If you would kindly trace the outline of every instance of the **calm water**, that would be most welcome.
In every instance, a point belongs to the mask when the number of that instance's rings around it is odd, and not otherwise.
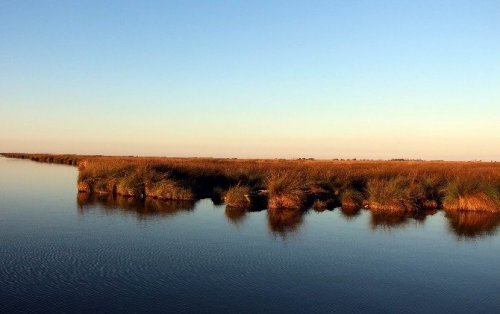
[[[68,166],[40,164],[29,161],[0,158],[0,313],[18,310],[40,312],[148,312],[152,311],[241,312],[269,311],[284,312],[410,312],[441,313],[500,312],[500,236],[497,231],[500,218],[473,215],[447,216],[442,212],[416,217],[375,217],[369,211],[343,212],[339,209],[321,212],[312,211],[274,215],[266,211],[252,212],[227,211],[223,205],[214,205],[211,200],[202,200],[196,203],[136,202],[125,199],[93,199],[75,195],[76,169]]]

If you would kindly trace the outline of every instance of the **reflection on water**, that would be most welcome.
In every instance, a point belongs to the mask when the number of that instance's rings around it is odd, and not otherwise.
[[[119,196],[115,196],[111,195],[103,196],[93,194],[81,193],[77,193],[77,204],[80,213],[85,214],[85,211],[90,210],[98,209],[103,211],[107,214],[134,214],[140,219],[145,219],[155,217],[166,217],[175,215],[181,212],[188,212],[193,210],[196,202],[188,201],[163,201],[155,199],[147,198],[143,200],[141,199]]]
[[[78,210],[84,215],[85,211],[98,209],[108,214],[134,214],[140,219],[167,217],[182,213],[193,211],[196,203],[189,201],[169,201],[146,198],[145,200],[119,196],[104,196],[82,193],[77,193]],[[473,238],[496,234],[500,221],[500,214],[481,212],[447,212],[446,217],[449,223],[450,231],[462,238]],[[370,211],[366,210],[370,213],[369,223],[372,230],[388,230],[396,228],[404,228],[412,225],[424,223],[427,217],[436,214],[438,210],[427,210],[415,213],[389,213]],[[288,209],[276,210],[267,209],[267,215],[268,229],[272,234],[284,237],[288,234],[297,232],[304,220],[305,211]],[[230,224],[241,225],[251,212],[244,209],[234,208],[224,206],[224,215]],[[348,222],[361,214],[362,209],[342,208],[337,208]],[[315,211],[321,215],[323,211]],[[223,206],[215,203],[214,206]]]
[[[304,210],[298,210],[290,209],[276,210],[268,209],[267,211],[268,225],[269,229],[273,234],[278,235],[284,237],[289,233],[293,233],[297,231],[303,222],[303,218]]]
[[[426,210],[415,213],[381,212],[375,211],[371,211],[371,216],[370,223],[372,230],[381,229],[388,230],[388,229],[405,227],[411,224],[417,223],[418,224],[424,222],[427,216],[436,214],[437,210]]]
[[[241,224],[244,220],[246,216],[247,212],[245,209],[229,207],[227,205],[225,208],[225,216],[229,222],[237,225]]]
[[[458,237],[479,237],[496,234],[500,221],[500,214],[496,213],[482,212],[483,213],[473,212],[447,212],[446,215],[451,229]]]
[[[382,312],[469,313],[474,312],[497,313],[500,306],[498,296],[500,277],[500,237],[497,231],[500,218],[491,214],[430,212],[419,215],[377,215],[366,209],[356,210],[337,209],[323,211],[269,210],[244,211],[227,208],[218,199],[193,202],[160,201],[152,199],[140,200],[123,197],[75,196],[76,169],[72,167],[0,159],[0,313],[35,312],[141,312],[310,312]],[[460,241],[464,238],[475,241]]]

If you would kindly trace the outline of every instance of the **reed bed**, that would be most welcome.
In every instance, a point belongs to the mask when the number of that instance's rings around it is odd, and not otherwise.
[[[225,196],[225,202],[227,206],[235,208],[249,208],[251,205],[250,199],[248,197],[251,191],[250,187],[247,186],[237,185],[238,186],[230,187]]]
[[[282,160],[191,158],[121,157],[31,154],[2,154],[7,157],[28,159],[38,161],[79,165],[78,190],[87,193],[118,195],[141,198],[189,200],[226,195],[226,202],[240,207],[252,206],[241,197],[249,191],[265,191],[267,207],[274,209],[302,209],[314,205],[318,208],[339,204],[346,208],[367,207],[375,211],[396,212],[414,212],[429,208],[444,208],[448,211],[479,211],[500,212],[500,164],[496,162],[395,161]]]
[[[362,207],[365,198],[362,192],[359,191],[352,188],[348,188],[348,189],[343,190],[341,195],[340,198],[341,207],[344,209],[358,209]]]
[[[401,176],[387,179],[371,179],[367,182],[368,204],[370,209],[378,211],[395,211],[412,212],[417,210],[418,206],[417,202],[418,198],[417,192],[412,182],[406,178]]]
[[[443,204],[444,208],[449,211],[465,210],[472,211],[479,211],[498,212],[500,207],[500,190],[498,182],[484,181],[462,180],[456,179],[448,184]]]
[[[306,203],[306,195],[304,187],[303,176],[301,176],[297,173],[288,173],[284,171],[272,173],[266,178],[266,186],[269,196],[268,207],[271,209],[299,209],[304,207]]]

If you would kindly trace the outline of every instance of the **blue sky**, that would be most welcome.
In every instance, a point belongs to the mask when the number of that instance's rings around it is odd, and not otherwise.
[[[178,156],[363,158],[500,159],[500,1],[355,1],[0,1],[0,151],[8,151]]]

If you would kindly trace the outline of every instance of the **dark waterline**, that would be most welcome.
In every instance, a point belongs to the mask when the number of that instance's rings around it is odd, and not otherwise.
[[[68,166],[41,164],[28,161],[0,158],[0,312],[26,311],[43,312],[147,312],[156,311],[237,312],[274,311],[310,312],[487,312],[500,312],[500,237],[498,233],[499,218],[477,214],[447,215],[442,211],[416,216],[379,216],[365,210],[357,211],[290,212],[282,214],[265,211],[251,212],[230,210],[207,199],[194,203],[178,202],[140,201],[123,198],[95,198],[76,194],[76,169]]]

